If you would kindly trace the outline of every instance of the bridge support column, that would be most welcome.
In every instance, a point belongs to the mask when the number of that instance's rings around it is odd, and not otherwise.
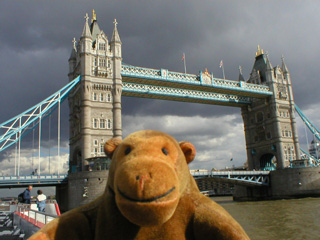
[[[68,185],[66,184],[61,185],[61,184],[56,186],[56,200],[59,206],[61,213],[68,211]]]
[[[68,210],[84,205],[91,202],[104,193],[106,186],[109,170],[104,170],[102,171],[98,171],[71,173],[68,176],[68,195],[67,193]]]

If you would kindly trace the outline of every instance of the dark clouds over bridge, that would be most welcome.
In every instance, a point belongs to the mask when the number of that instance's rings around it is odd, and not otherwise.
[[[86,11],[92,17],[92,9],[96,10],[97,18],[100,28],[104,30],[110,40],[112,34],[114,17],[118,22],[118,28],[122,42],[123,62],[133,65],[154,68],[164,68],[174,71],[184,72],[184,67],[181,58],[184,51],[186,55],[187,72],[195,74],[206,68],[217,77],[223,77],[219,64],[223,58],[226,78],[238,80],[238,67],[241,64],[245,78],[249,78],[258,44],[268,53],[273,66],[280,65],[282,53],[291,74],[295,100],[297,104],[316,125],[320,127],[319,100],[319,67],[320,3],[313,1],[230,1],[181,1],[140,1],[135,0],[125,1],[33,1],[1,0],[0,8],[0,124],[39,102],[62,87],[67,83],[68,61],[72,47],[73,36],[78,40],[82,32]],[[181,140],[188,140],[194,143],[198,151],[197,162],[193,163],[192,168],[219,168],[232,165],[229,161],[232,156],[236,165],[241,165],[246,159],[243,129],[240,109],[235,108],[141,99],[123,98],[123,121],[124,135],[139,129],[148,128],[163,130]],[[65,106],[62,135],[64,142],[68,141],[67,108]],[[300,142],[305,143],[304,130],[300,125]]]

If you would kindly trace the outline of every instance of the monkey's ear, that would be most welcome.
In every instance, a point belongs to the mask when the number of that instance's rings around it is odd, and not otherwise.
[[[183,141],[185,142],[180,142],[179,144],[185,156],[186,160],[188,164],[193,161],[193,158],[194,160],[196,154],[196,150],[193,144],[189,142]]]
[[[106,142],[104,146],[104,150],[107,156],[111,159],[113,155],[113,154],[117,147],[121,144],[122,140],[119,138],[113,138],[111,139],[110,139]]]

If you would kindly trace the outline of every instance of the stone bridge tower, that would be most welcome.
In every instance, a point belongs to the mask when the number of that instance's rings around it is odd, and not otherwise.
[[[104,190],[108,174],[108,165],[110,161],[105,155],[103,150],[104,144],[107,140],[113,137],[122,138],[121,109],[121,96],[122,90],[121,67],[122,58],[121,47],[122,44],[118,33],[116,19],[114,22],[114,28],[112,37],[110,43],[105,33],[99,27],[94,10],[93,11],[93,17],[89,25],[88,13],[85,17],[85,22],[81,36],[78,42],[74,38],[73,46],[69,60],[69,81],[80,75],[82,80],[69,95],[69,104],[70,112],[69,116],[70,130],[70,157],[69,161],[68,204],[65,208],[70,209],[89,202],[99,196]]]
[[[263,169],[267,170],[276,169],[282,169],[290,166],[291,161],[298,160],[300,150],[296,126],[294,101],[290,75],[283,58],[281,67],[277,66],[273,68],[267,56],[259,46],[256,55],[255,62],[248,82],[267,85],[274,94],[266,99],[253,99],[253,104],[242,108],[241,110],[244,123],[247,153],[248,165],[249,169]]]

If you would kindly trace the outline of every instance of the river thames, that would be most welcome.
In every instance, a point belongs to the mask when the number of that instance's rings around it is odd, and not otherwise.
[[[211,198],[222,206],[240,223],[252,240],[275,240],[292,239],[296,240],[309,239],[320,239],[320,198],[309,198],[285,200],[246,202],[236,202],[232,201],[232,197],[213,197]]]

